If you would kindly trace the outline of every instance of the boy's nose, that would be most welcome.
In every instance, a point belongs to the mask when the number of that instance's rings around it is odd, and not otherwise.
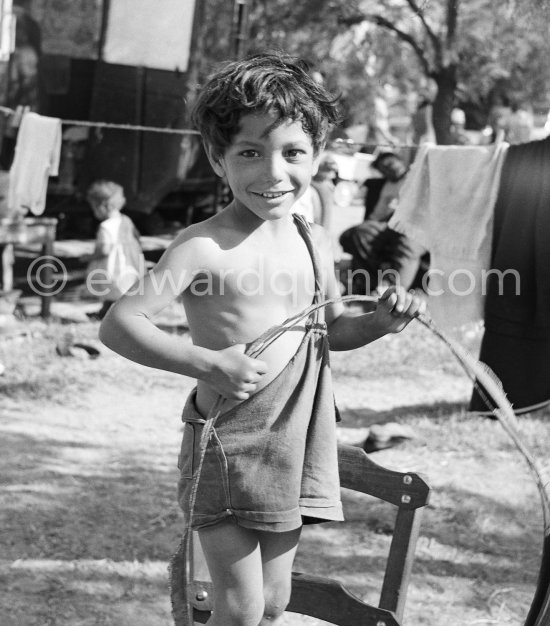
[[[284,172],[285,161],[283,157],[275,155],[265,160],[264,175],[268,180],[272,181],[276,181],[280,180],[283,176]]]

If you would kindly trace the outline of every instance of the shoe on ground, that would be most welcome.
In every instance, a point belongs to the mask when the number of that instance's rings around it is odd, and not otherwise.
[[[395,422],[389,422],[384,424],[375,424],[370,427],[369,434],[363,445],[363,450],[368,453],[386,449],[396,446],[414,438],[414,434],[412,430],[409,426],[399,424]]]

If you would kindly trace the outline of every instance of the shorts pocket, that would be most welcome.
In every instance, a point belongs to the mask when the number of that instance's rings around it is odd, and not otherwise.
[[[182,442],[178,459],[178,467],[181,472],[181,477],[191,479],[198,465],[200,454],[200,442],[203,425],[189,422],[185,422],[184,425]]]

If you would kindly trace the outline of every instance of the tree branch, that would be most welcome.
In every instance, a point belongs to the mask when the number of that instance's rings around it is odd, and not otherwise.
[[[429,61],[425,54],[425,52],[415,39],[409,34],[394,25],[393,23],[383,16],[376,14],[364,14],[364,19],[395,33],[397,37],[412,47],[425,73],[429,76],[432,72]]]
[[[458,10],[459,0],[447,0],[447,16],[446,20],[447,24],[447,45],[450,50],[454,48],[458,17]]]
[[[432,44],[438,64],[440,64],[442,60],[442,42],[428,23],[424,15],[423,9],[417,4],[416,0],[406,0],[412,10],[419,18]]]

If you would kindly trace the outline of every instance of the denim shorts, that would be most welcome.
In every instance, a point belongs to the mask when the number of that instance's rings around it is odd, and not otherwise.
[[[338,473],[335,411],[328,354],[328,343],[325,323],[308,323],[308,329],[296,353],[278,376],[256,394],[218,417],[207,445],[199,480],[191,527],[196,529],[229,519],[244,527],[277,532],[285,532],[299,527],[303,524],[343,519]],[[195,390],[187,400],[183,413],[184,431],[178,467],[181,471],[177,498],[188,518],[192,479],[200,459],[200,440],[205,421],[195,408]]]

